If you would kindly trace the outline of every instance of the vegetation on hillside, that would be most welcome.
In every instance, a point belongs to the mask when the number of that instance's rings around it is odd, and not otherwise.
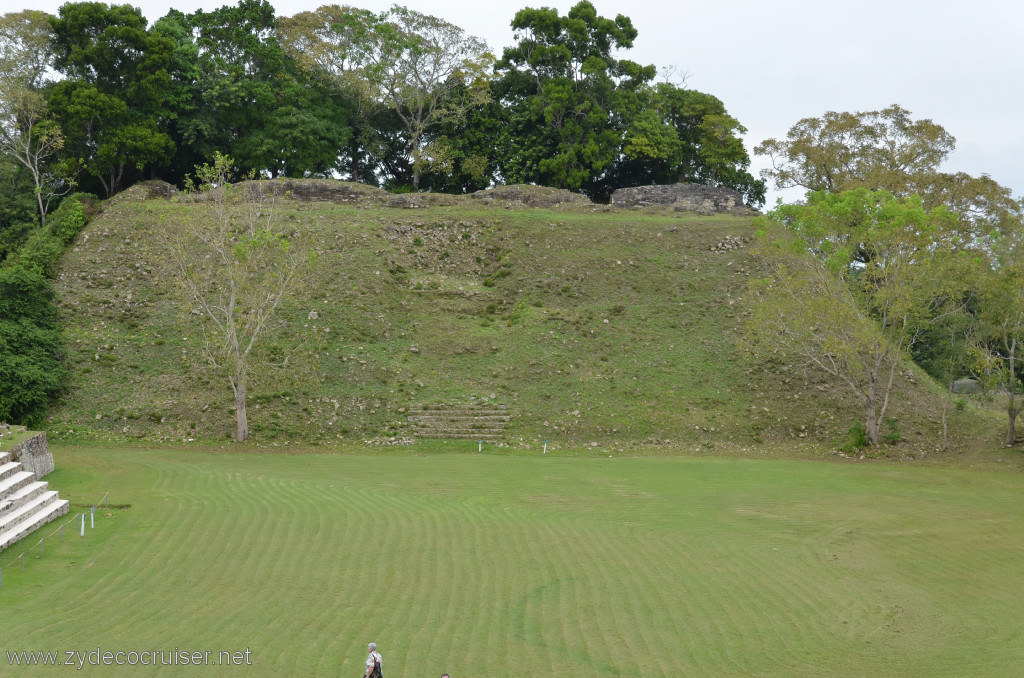
[[[133,6],[67,2],[55,17],[31,10],[0,16],[0,182],[12,189],[0,198],[0,272],[9,295],[0,318],[2,417],[38,423],[74,368],[76,376],[56,418],[82,428],[76,397],[104,384],[74,346],[59,343],[50,284],[66,247],[90,251],[99,239],[75,241],[93,207],[88,193],[62,198],[76,187],[111,197],[148,175],[183,185],[191,168],[220,161],[222,176],[199,182],[217,196],[244,177],[349,178],[366,189],[345,188],[351,200],[386,207],[435,207],[420,224],[379,208],[373,219],[353,218],[325,205],[288,205],[280,222],[249,198],[266,195],[256,187],[223,210],[222,265],[210,267],[197,247],[158,247],[156,233],[182,245],[181,225],[202,236],[214,202],[129,207],[123,200],[96,229],[117,230],[143,259],[127,263],[103,245],[88,264],[67,258],[58,304],[83,303],[77,314],[65,313],[65,336],[82,343],[75,323],[96,313],[87,287],[97,266],[115,294],[125,296],[129,332],[153,330],[139,300],[162,298],[166,290],[145,288],[144,269],[168,286],[168,260],[176,259],[179,286],[191,290],[154,314],[169,322],[169,309],[198,313],[213,325],[182,317],[162,329],[198,346],[173,368],[155,350],[137,355],[141,371],[158,364],[208,380],[231,373],[237,438],[245,439],[250,365],[278,366],[262,376],[284,403],[306,400],[299,414],[267,404],[281,418],[257,423],[265,437],[400,439],[408,422],[392,413],[413,402],[521,399],[520,438],[544,436],[540,425],[627,441],[687,439],[723,429],[709,420],[724,416],[733,442],[760,441],[774,426],[753,416],[766,389],[723,367],[737,346],[706,354],[677,348],[673,332],[687,326],[684,319],[658,321],[656,293],[690,302],[679,290],[690,271],[661,251],[637,255],[628,242],[670,215],[626,219],[615,213],[582,218],[596,207],[566,208],[550,235],[533,214],[510,209],[505,219],[453,195],[514,182],[570,189],[604,202],[617,187],[688,181],[737,189],[752,206],[763,203],[766,180],[810,190],[805,204],[779,207],[763,222],[765,260],[742,260],[741,276],[754,274],[755,308],[743,305],[748,286],[721,283],[728,274],[705,262],[692,290],[706,313],[700,345],[729,345],[741,315],[784,365],[804,359],[847,384],[861,401],[854,447],[900,440],[896,401],[914,401],[906,412],[940,408],[947,445],[952,380],[969,375],[1007,411],[1005,444],[1016,444],[1015,422],[1024,394],[1019,274],[1022,203],[989,177],[939,171],[956,142],[944,128],[898,107],[802,119],[783,140],[767,139],[755,149],[774,160],[761,179],[751,177],[742,126],[716,97],[655,79],[655,68],[622,57],[639,36],[627,16],[604,17],[586,0],[568,10],[524,8],[512,20],[516,40],[496,58],[482,42],[442,19],[397,6],[381,14],[334,5],[279,18],[267,0],[240,0],[238,4],[186,14],[173,9],[151,26]],[[327,261],[355,268],[347,279],[368,306],[340,312],[341,300],[307,292],[290,299],[254,282],[253,289],[273,304],[203,304],[235,262],[249,262],[249,280],[274,278],[275,267],[250,265],[271,252],[295,254],[312,237],[321,289],[350,294]],[[455,378],[441,387],[403,363],[430,363],[416,345],[405,356],[394,335],[427,344],[422,330],[450,334],[433,373]],[[328,358],[346,352],[361,368],[377,360],[386,380],[365,392],[336,390],[343,380]],[[217,419],[155,408],[146,416],[158,434],[189,438]],[[705,369],[744,395],[692,409],[697,390],[678,386]],[[142,433],[137,400],[123,395],[113,412],[90,394],[94,422],[119,420],[121,433]],[[553,244],[552,270],[576,271],[555,289],[539,283],[533,237]],[[625,260],[656,289],[620,276],[604,290],[590,288],[604,262]],[[526,383],[506,357],[525,358],[537,373],[574,374],[586,385]],[[941,407],[914,389],[912,359],[943,384]],[[561,353],[524,350],[560,322],[572,325]],[[304,313],[311,323],[334,314],[334,334],[296,331]],[[350,343],[377,343],[384,354],[360,359]],[[730,235],[707,251],[750,238],[749,227]],[[427,196],[385,199],[370,186]],[[259,216],[260,228],[238,229],[246,209]],[[844,405],[829,401],[833,419],[849,424]],[[566,411],[574,421],[554,424],[541,413]],[[342,235],[344,219],[363,234],[358,242]],[[336,429],[304,427],[322,416]],[[616,340],[589,342],[615,326]],[[831,323],[816,322],[826,310],[839,314]],[[605,422],[588,426],[575,420],[588,415]],[[204,394],[201,413],[219,404]],[[617,227],[621,239],[598,246]],[[81,268],[73,285],[66,271]]]
[[[749,217],[697,217],[670,211],[621,211],[590,204],[527,208],[515,202],[461,198],[446,206],[390,207],[394,197],[379,191],[348,205],[281,199],[277,206],[282,233],[300,233],[317,259],[300,295],[284,300],[264,349],[277,365],[250,386],[250,431],[260,444],[362,440],[397,443],[410,438],[410,407],[495,402],[512,411],[505,444],[536,445],[547,438],[557,444],[701,449],[738,448],[782,440],[841,444],[846,430],[860,417],[861,407],[832,382],[792,364],[772,345],[746,360],[741,328],[750,277],[763,269],[750,248],[754,230]],[[50,428],[106,435],[221,441],[234,435],[235,402],[223,378],[208,362],[201,323],[174,287],[174,267],[161,243],[211,208],[202,202],[149,200],[111,204],[65,258],[58,291],[73,375],[68,395],[54,411]],[[935,449],[942,393],[920,372],[903,365],[889,416],[901,421],[909,454]],[[978,415],[969,410],[956,413],[957,444],[977,433]]]

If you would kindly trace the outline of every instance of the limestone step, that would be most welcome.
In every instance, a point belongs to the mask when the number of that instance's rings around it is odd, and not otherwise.
[[[443,440],[501,440],[502,436],[497,433],[446,433],[439,431],[425,431],[422,433],[416,433],[416,437]]]
[[[33,510],[25,513],[19,521],[4,528],[0,528],[0,552],[17,541],[30,534],[44,525],[60,516],[67,514],[69,510],[69,501],[56,499],[57,492],[52,492],[54,498],[35,506]]]
[[[416,421],[431,420],[449,421],[452,420],[475,420],[498,421],[509,421],[512,417],[507,414],[489,414],[485,415],[454,413],[431,413],[421,413],[410,414],[408,418]]]
[[[12,493],[17,491],[27,484],[31,482],[34,477],[33,472],[22,470],[17,472],[5,479],[0,481],[0,501],[4,500]]]
[[[473,415],[485,415],[492,414],[496,415],[503,414],[507,415],[510,412],[505,408],[469,408],[447,407],[429,407],[427,408],[413,407],[408,410],[409,414],[440,413],[457,413]]]
[[[16,491],[5,498],[0,500],[0,520],[41,495],[48,491],[48,482],[44,481],[35,481],[28,483]],[[34,477],[29,471],[29,477]]]
[[[4,480],[19,471],[23,470],[21,464],[16,462],[6,462],[0,466],[0,480]]]
[[[429,431],[460,433],[473,433],[475,432],[499,434],[505,431],[503,427],[484,426],[480,425],[476,426],[469,425],[467,426],[420,426],[414,427],[414,432]]]
[[[14,526],[18,524],[27,516],[31,515],[45,505],[54,501],[58,496],[57,491],[46,491],[30,500],[14,510],[9,512],[0,518],[0,533],[6,532]]]

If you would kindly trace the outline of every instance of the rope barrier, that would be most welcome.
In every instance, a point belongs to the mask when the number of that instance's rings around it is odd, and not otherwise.
[[[44,555],[45,544],[45,540],[60,532],[62,542],[63,540],[63,531],[65,527],[79,520],[83,520],[86,515],[94,515],[95,508],[102,503],[105,508],[109,508],[109,492],[105,492],[98,501],[91,504],[91,511],[85,511],[78,513],[72,518],[58,525],[56,529],[44,536],[37,542],[23,551],[11,561],[5,565],[0,565],[0,591],[3,587],[3,570],[19,563],[24,572],[24,559],[25,555],[33,551],[36,547],[40,547],[40,556]]]

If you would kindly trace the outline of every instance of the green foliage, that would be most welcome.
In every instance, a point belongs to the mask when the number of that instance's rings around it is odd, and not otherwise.
[[[843,451],[852,452],[861,451],[868,447],[870,443],[867,433],[867,429],[863,421],[857,421],[848,429],[846,441],[842,447]]]
[[[961,216],[961,228],[974,227],[972,236],[985,235],[989,229],[1019,220],[1022,212],[1020,203],[1014,200],[1009,190],[986,176],[974,177],[961,172],[952,174],[940,172],[939,167],[955,148],[955,138],[931,120],[911,120],[910,112],[896,104],[880,111],[846,112],[827,111],[821,118],[804,118],[790,129],[785,140],[767,139],[755,148],[755,154],[770,156],[773,168],[762,171],[763,178],[772,179],[778,188],[798,186],[811,191],[839,192],[861,188],[886,191],[898,197],[921,195],[928,210],[944,205]]]
[[[582,191],[597,201],[606,201],[616,188],[653,183],[691,182],[727,186],[739,190],[753,206],[763,204],[765,186],[746,171],[750,160],[739,138],[746,130],[715,97],[666,84],[651,85],[656,68],[617,58],[614,50],[631,48],[638,33],[627,16],[619,15],[613,20],[598,16],[593,4],[585,0],[574,6],[564,18],[551,8],[520,10],[512,23],[519,44],[507,49],[497,67],[503,76],[495,85],[505,123],[499,131],[498,171],[511,183],[527,182]]]
[[[59,392],[67,375],[56,310],[52,303],[54,292],[52,286],[40,270],[17,264],[0,267],[0,420],[27,425],[32,427],[40,424],[53,397]]]
[[[38,227],[38,217],[32,179],[26,168],[18,164],[10,157],[0,154],[0,264],[10,255],[18,249],[33,229]]]
[[[916,195],[903,201],[886,192],[858,189],[839,193],[811,192],[805,205],[782,205],[760,220],[759,238],[770,274],[751,286],[757,300],[755,312],[746,325],[753,339],[777,344],[790,355],[843,382],[862,400],[866,414],[865,424],[869,440],[877,445],[892,393],[899,387],[895,377],[918,336],[917,329],[937,314],[938,301],[957,296],[963,281],[945,273],[956,248],[956,216],[941,207],[928,213]]]
[[[894,444],[899,443],[902,439],[902,435],[899,428],[898,420],[895,418],[885,418],[886,430],[882,437],[883,441],[889,444]]]
[[[70,245],[85,226],[93,209],[94,195],[86,193],[75,193],[63,199],[58,209],[51,214],[47,224],[48,229],[60,242],[65,248]]]
[[[55,64],[69,77],[55,85],[49,95],[50,106],[59,120],[68,143],[65,152],[101,185],[107,196],[114,195],[147,167],[162,165],[171,159],[175,144],[161,123],[166,118],[165,101],[172,81],[168,69],[174,45],[166,36],[147,30],[147,22],[141,11],[128,5],[106,5],[97,1],[63,4],[58,16],[51,19],[54,34]]]

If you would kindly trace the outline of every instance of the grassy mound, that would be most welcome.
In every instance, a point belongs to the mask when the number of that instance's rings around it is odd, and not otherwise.
[[[503,444],[533,447],[548,439],[555,445],[613,449],[634,447],[736,449],[780,440],[832,446],[860,416],[860,407],[840,387],[768,355],[745,357],[740,326],[748,282],[758,269],[750,250],[751,218],[690,216],[657,210],[620,211],[604,206],[560,202],[548,208],[524,207],[524,186],[501,198],[392,196],[373,191],[341,191],[350,198],[335,202],[283,199],[277,204],[283,224],[309,236],[319,258],[304,293],[282,308],[282,337],[270,349],[288,363],[251,387],[250,423],[256,444],[315,443],[360,440],[398,443],[411,437],[410,410],[435,406],[502,405],[511,414]],[[119,200],[90,224],[63,261],[57,289],[75,378],[49,423],[58,434],[224,441],[233,429],[231,392],[227,380],[204,362],[200,329],[175,289],[161,238],[209,206],[180,199]],[[939,432],[940,389],[909,367],[892,411],[905,440],[902,454],[934,451]],[[979,415],[969,410],[957,414],[953,429],[963,441],[978,435]],[[331,188],[310,184],[309,200]]]

